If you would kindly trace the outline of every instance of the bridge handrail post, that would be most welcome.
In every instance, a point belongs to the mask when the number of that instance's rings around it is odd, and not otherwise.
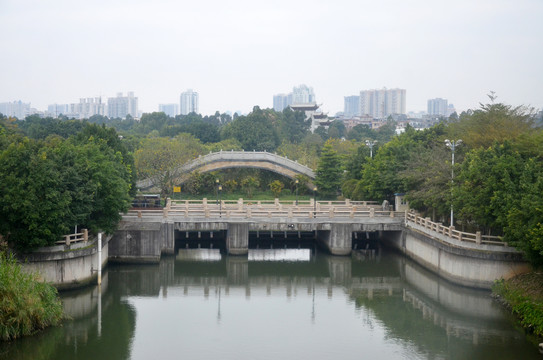
[[[252,217],[252,213],[251,208],[248,207],[246,211],[246,214],[247,218],[251,218]]]
[[[330,218],[334,218],[334,208],[332,208],[334,207],[330,208],[329,212],[329,216]]]
[[[477,231],[476,234],[476,242],[477,244],[481,244],[482,239],[482,235],[481,231]]]
[[[243,205],[244,201],[243,198],[239,198],[238,201],[238,210],[243,210]]]
[[[70,237],[70,235],[65,235],[65,241],[66,245],[67,245],[69,246],[71,242]]]
[[[449,237],[452,238],[453,238],[453,232],[455,229],[455,228],[452,224],[449,228]]]
[[[291,207],[289,207],[288,212],[288,218],[292,218],[293,216],[293,212]]]
[[[350,199],[345,199],[345,204],[346,206],[350,206]]]
[[[166,218],[168,217],[168,208],[164,208],[163,211],[163,217]]]
[[[82,229],[83,233],[83,241],[86,242],[88,241],[88,229]]]
[[[370,208],[370,213],[369,211],[370,218],[373,218],[375,215],[375,210],[374,208]]]

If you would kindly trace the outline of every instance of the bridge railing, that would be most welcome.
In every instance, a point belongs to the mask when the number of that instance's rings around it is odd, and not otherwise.
[[[428,218],[422,217],[412,212],[408,212],[406,215],[406,221],[411,222],[422,227],[427,230],[437,232],[438,234],[442,234],[456,240],[478,244],[504,246],[508,246],[507,242],[503,242],[501,237],[498,236],[484,235],[479,231],[475,233],[464,232],[456,230],[454,226],[445,226],[441,223],[433,222]]]
[[[56,242],[54,243],[57,245],[69,245],[74,243],[83,242],[87,242],[89,238],[88,235],[88,230],[86,229],[82,229],[81,233],[76,233],[63,235],[63,239]]]
[[[311,200],[298,201],[298,206],[295,201],[281,201],[277,200],[246,202],[242,199],[235,201],[230,200],[210,201],[205,199],[196,201],[191,200],[177,201],[169,201],[166,207],[160,210],[131,210],[125,215],[141,217],[147,216],[206,218],[278,218],[337,218],[376,217],[405,218],[405,212],[398,212],[391,210],[382,210],[380,205],[370,202],[331,201],[315,202]]]

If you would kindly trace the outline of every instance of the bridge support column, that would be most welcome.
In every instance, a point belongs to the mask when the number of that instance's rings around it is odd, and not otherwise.
[[[172,255],[175,253],[174,226],[173,222],[162,223],[161,232],[161,237],[162,241],[161,248],[161,254],[168,254]]]
[[[317,235],[319,243],[329,251],[333,255],[350,255],[352,248],[352,224],[331,224],[331,230],[327,231],[319,231]]]
[[[228,223],[227,230],[226,243],[226,247],[229,255],[247,255],[248,253],[249,226],[247,223]]]

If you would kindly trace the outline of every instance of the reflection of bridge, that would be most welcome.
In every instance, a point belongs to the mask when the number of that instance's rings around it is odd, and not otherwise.
[[[185,179],[185,175],[195,171],[202,173],[231,168],[254,168],[272,171],[290,178],[293,178],[298,175],[304,175],[311,179],[315,178],[314,171],[310,168],[297,162],[273,153],[263,152],[227,151],[221,151],[199,157],[181,166],[178,172],[180,176],[179,182],[182,183]],[[146,189],[155,185],[154,179],[151,178],[138,181],[137,187],[141,189]]]

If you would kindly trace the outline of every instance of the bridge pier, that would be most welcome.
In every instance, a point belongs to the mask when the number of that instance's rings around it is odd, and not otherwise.
[[[334,223],[330,224],[331,230],[322,230],[317,232],[317,239],[321,245],[333,255],[338,255],[343,256],[351,254],[352,246],[352,233],[353,231],[352,224]]]
[[[228,223],[227,228],[226,247],[228,254],[233,255],[248,255],[249,233],[249,223]]]

